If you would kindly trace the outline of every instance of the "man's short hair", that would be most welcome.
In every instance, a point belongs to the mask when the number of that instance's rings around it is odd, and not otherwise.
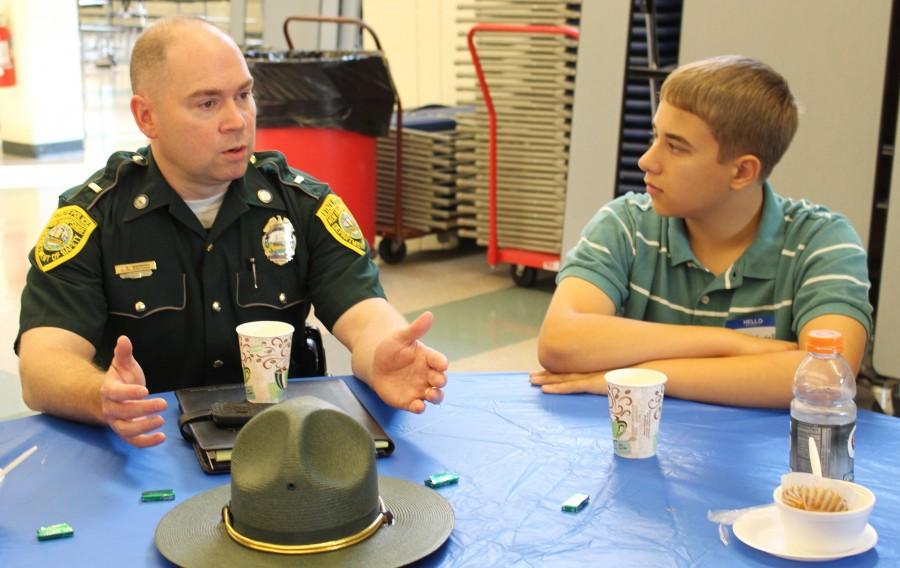
[[[144,93],[149,87],[148,83],[160,80],[160,71],[164,68],[166,59],[166,49],[179,36],[184,33],[193,33],[186,28],[206,27],[218,30],[215,26],[198,17],[192,16],[174,16],[160,20],[149,27],[138,37],[132,49],[130,69],[130,79],[133,94]]]
[[[681,66],[667,77],[661,89],[660,99],[673,106],[696,115],[707,123],[720,146],[718,159],[722,162],[746,153],[755,155],[761,162],[760,180],[766,180],[789,146],[798,126],[798,105],[785,79],[765,63],[746,57],[733,55],[710,58]]]

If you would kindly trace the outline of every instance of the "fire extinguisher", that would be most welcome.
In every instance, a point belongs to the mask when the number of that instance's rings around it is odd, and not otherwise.
[[[10,87],[15,85],[15,72],[11,46],[9,28],[5,26],[0,26],[0,87]]]

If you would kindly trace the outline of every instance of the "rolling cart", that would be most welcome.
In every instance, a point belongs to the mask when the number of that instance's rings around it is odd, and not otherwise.
[[[579,31],[573,28],[564,26],[490,24],[476,24],[467,33],[467,42],[487,111],[489,123],[489,220],[487,261],[490,266],[495,266],[499,263],[509,263],[511,267],[511,276],[516,285],[529,288],[536,281],[538,269],[558,271],[560,264],[560,255],[544,252],[499,246],[497,232],[497,115],[474,42],[475,35],[480,32],[492,32],[561,35],[574,39],[579,39]]]

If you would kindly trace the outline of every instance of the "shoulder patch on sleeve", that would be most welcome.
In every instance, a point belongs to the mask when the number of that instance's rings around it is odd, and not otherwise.
[[[318,210],[316,215],[322,222],[327,231],[339,242],[348,248],[361,255],[365,254],[366,243],[360,228],[355,219],[341,199],[335,194],[331,193],[326,196]]]
[[[38,238],[34,254],[36,263],[39,269],[46,272],[74,257],[81,251],[97,225],[96,221],[82,208],[76,205],[69,205],[56,210]]]

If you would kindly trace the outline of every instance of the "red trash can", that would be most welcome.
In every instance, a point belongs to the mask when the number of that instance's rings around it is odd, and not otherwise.
[[[347,18],[292,16],[285,20],[283,29],[289,50],[251,49],[244,53],[254,84],[253,91],[257,106],[256,150],[281,150],[290,165],[306,172],[326,183],[340,196],[354,216],[370,246],[374,243],[376,228],[376,137],[387,135],[397,93],[376,35],[364,22]],[[294,51],[287,24],[294,22],[328,22],[355,25],[371,33],[377,47],[377,51]]]
[[[256,140],[256,150],[276,149],[282,152],[291,166],[307,172],[329,185],[334,192],[339,195],[352,213],[371,247],[374,242],[376,223],[376,138],[352,131],[335,128],[320,128],[275,127],[257,129]]]

